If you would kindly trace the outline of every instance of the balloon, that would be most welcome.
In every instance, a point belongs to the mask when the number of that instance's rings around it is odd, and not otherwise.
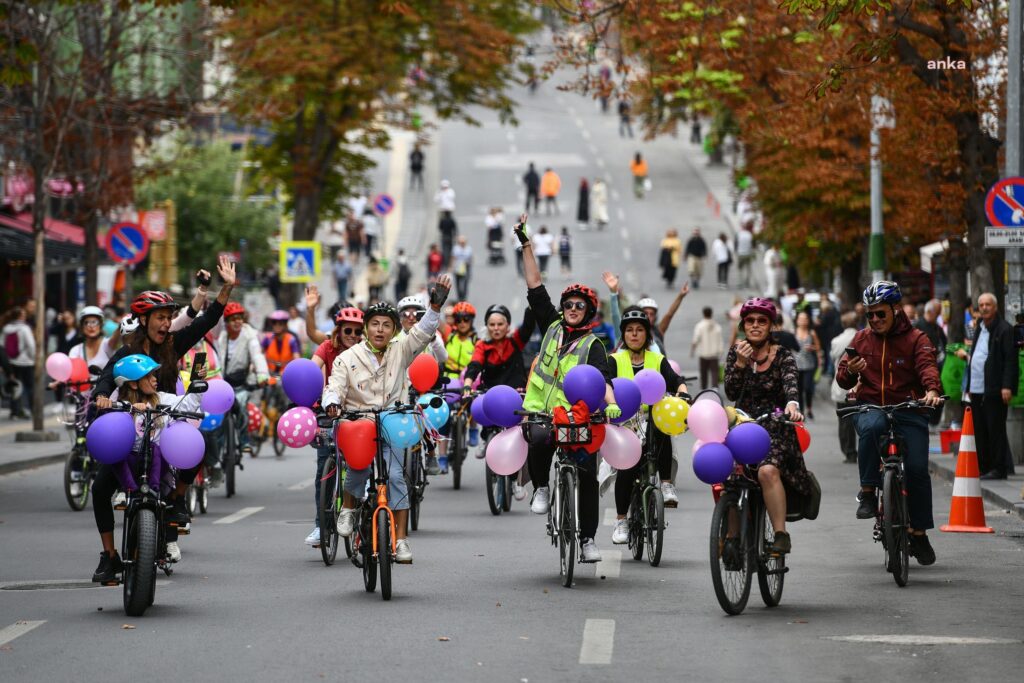
[[[89,382],[90,374],[85,360],[81,358],[70,358],[71,366],[71,373],[67,380],[69,383],[78,383]]]
[[[707,443],[721,443],[725,438],[728,432],[728,418],[722,405],[715,401],[697,401],[690,407],[687,419],[688,427],[696,437]]]
[[[105,320],[102,326],[103,336],[107,337],[111,337],[120,325],[116,322],[111,320]]]
[[[507,428],[514,427],[522,421],[522,417],[515,414],[515,411],[522,410],[523,399],[515,389],[506,385],[499,385],[489,389],[484,395],[483,409],[489,421],[496,425]]]
[[[115,464],[127,458],[133,448],[136,436],[134,420],[128,412],[111,412],[102,415],[97,418],[89,425],[86,436],[86,445],[90,455],[102,464]]]
[[[163,459],[171,465],[179,469],[189,469],[194,467],[202,461],[205,451],[205,441],[199,431],[191,425],[185,422],[175,422],[162,431],[160,438],[160,443]]]
[[[360,420],[340,422],[336,429],[335,435],[336,443],[347,463],[354,470],[364,470],[370,466],[376,454],[376,430],[373,420],[361,419]]]
[[[649,405],[653,405],[662,399],[666,392],[667,388],[665,380],[659,372],[651,369],[645,369],[637,373],[634,380],[640,390],[643,403]]]
[[[642,445],[638,436],[632,431],[621,426],[607,425],[605,429],[605,438],[600,450],[601,456],[613,467],[618,470],[627,470],[635,466],[640,460],[642,449]]]
[[[175,391],[176,395],[181,396],[185,395],[186,391],[182,380],[180,378],[176,380]]]
[[[461,398],[461,394],[464,383],[458,378],[450,378],[449,383],[443,387],[443,399],[450,404],[455,404],[459,402]]]
[[[288,363],[281,376],[284,391],[290,400],[299,406],[312,407],[321,397],[324,386],[324,373],[311,359],[299,358]]]
[[[426,393],[434,386],[437,381],[440,371],[438,364],[432,356],[425,354],[419,354],[410,365],[408,371],[408,376],[413,387],[421,394]]]
[[[494,424],[487,416],[483,408],[484,399],[486,394],[478,396],[472,401],[470,409],[474,421],[481,427],[493,426]]]
[[[526,463],[528,450],[528,445],[523,437],[521,428],[513,427],[505,430],[496,435],[488,442],[485,456],[488,467],[498,475],[509,476],[516,474]]]
[[[652,410],[655,426],[662,432],[670,436],[678,436],[687,430],[687,418],[690,407],[683,399],[670,395],[655,403]]]
[[[681,376],[683,375],[681,368],[678,362],[672,359],[669,359],[668,362],[673,371],[678,375]]]
[[[384,440],[393,450],[401,450],[412,447],[421,440],[421,429],[413,415],[406,413],[389,412],[381,419],[381,429]]]
[[[771,445],[771,438],[766,429],[757,423],[751,422],[738,425],[731,429],[725,439],[725,444],[732,453],[734,458],[738,463],[746,465],[755,465],[762,461],[768,455]]]
[[[205,412],[215,414],[222,414],[228,412],[234,404],[235,397],[234,392],[230,384],[222,379],[213,379],[208,381],[208,390],[202,395],[201,402],[201,407]]]
[[[57,352],[50,354],[46,361],[46,371],[51,378],[58,382],[66,382],[71,375],[72,369],[72,361],[66,354]]]
[[[315,437],[317,432],[317,421],[316,416],[310,408],[303,406],[297,406],[288,410],[282,415],[277,424],[277,432],[279,439],[291,448],[300,448],[309,445]]]
[[[633,417],[639,409],[642,402],[640,389],[632,379],[617,377],[612,380],[613,391],[616,403],[622,411],[622,415],[611,422],[615,423],[621,423]]]
[[[224,414],[215,414],[207,413],[199,425],[199,429],[202,431],[214,431],[222,425],[224,418]]]
[[[599,409],[605,395],[606,382],[602,373],[594,366],[583,364],[579,364],[568,371],[564,378],[562,388],[569,403],[575,405],[578,401],[583,400],[591,412]]]
[[[695,398],[694,402],[708,400],[714,401],[717,403],[722,404],[721,398],[716,391],[712,390],[704,390],[699,393]]]
[[[810,445],[811,439],[810,435],[803,422],[795,424],[794,426],[801,452],[806,452]]]
[[[691,455],[695,454],[705,443],[699,439],[696,439],[694,444],[691,450]]]
[[[253,433],[258,432],[262,426],[262,422],[263,416],[259,409],[255,404],[249,402],[246,404],[246,408],[248,419],[248,432]]]
[[[698,479],[707,484],[716,484],[722,482],[730,475],[734,468],[733,456],[729,449],[721,443],[706,443],[693,455],[693,469]]]
[[[448,421],[451,414],[451,410],[447,402],[441,401],[440,407],[435,408],[430,405],[431,400],[439,397],[435,394],[428,393],[420,397],[417,402],[422,408],[424,413],[424,417],[429,425],[437,430],[441,429]]]

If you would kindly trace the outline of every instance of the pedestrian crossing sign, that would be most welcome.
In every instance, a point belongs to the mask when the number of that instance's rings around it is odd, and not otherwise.
[[[306,283],[314,281],[320,272],[320,243],[312,241],[282,241],[279,253],[279,269],[281,282],[290,283]]]

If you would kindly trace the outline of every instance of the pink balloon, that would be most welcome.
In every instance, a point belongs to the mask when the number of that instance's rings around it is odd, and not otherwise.
[[[695,454],[705,442],[699,439],[697,439],[694,444],[694,445],[691,450],[691,455]]]
[[[707,400],[705,401],[696,401],[690,408],[687,417],[688,428],[694,433],[695,437],[707,443],[722,443],[728,433],[728,417],[722,405],[715,401]]]
[[[46,370],[49,376],[58,382],[66,382],[70,377],[72,373],[72,365],[71,360],[66,354],[57,352],[50,355],[47,359],[45,364]]]
[[[316,416],[310,408],[302,406],[297,406],[285,412],[278,421],[277,429],[278,437],[288,446],[292,448],[300,448],[309,445],[315,437],[317,432],[317,421]]]
[[[677,375],[682,376],[682,372],[681,367],[678,362],[672,359],[669,359],[669,365]]]
[[[614,425],[605,425],[605,439],[600,450],[601,457],[617,470],[627,470],[633,467],[639,462],[642,451],[642,445],[640,439],[633,431],[623,427]]]
[[[519,426],[506,429],[493,437],[487,445],[486,456],[486,461],[491,470],[499,475],[509,476],[517,473],[524,465],[527,459],[528,445],[523,436]]]

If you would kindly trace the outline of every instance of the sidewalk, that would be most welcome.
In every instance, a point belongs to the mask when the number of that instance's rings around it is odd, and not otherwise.
[[[996,506],[1008,511],[1014,512],[1024,519],[1024,489],[1024,475],[1018,473],[1003,480],[984,480],[980,481],[983,499]],[[929,456],[929,467],[932,474],[953,483],[955,477],[956,457],[950,454],[937,454],[938,444],[937,434]]]
[[[44,429],[58,433],[58,440],[46,442],[16,442],[17,432],[32,431],[32,422],[28,420],[12,420],[0,417],[0,475],[63,461],[70,446],[65,427],[60,421],[59,412],[59,404],[51,404],[45,408],[47,416],[44,420]]]

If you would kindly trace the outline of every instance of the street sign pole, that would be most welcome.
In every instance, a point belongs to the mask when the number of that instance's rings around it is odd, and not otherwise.
[[[1008,52],[1007,109],[1004,177],[1008,178],[1024,174],[1022,166],[1022,145],[1024,141],[1021,129],[1022,95],[1022,31],[1024,31],[1024,11],[1021,0],[1010,0],[1008,23]],[[1024,251],[1020,247],[1007,250],[1007,293],[1005,304],[1007,319],[1012,321],[1017,313],[1022,312],[1022,299],[1024,299]]]
[[[894,127],[891,102],[881,96],[872,95],[872,104],[870,140],[870,207],[871,227],[869,249],[869,267],[873,281],[885,279],[885,261],[883,207],[883,192],[881,158],[881,129]]]

